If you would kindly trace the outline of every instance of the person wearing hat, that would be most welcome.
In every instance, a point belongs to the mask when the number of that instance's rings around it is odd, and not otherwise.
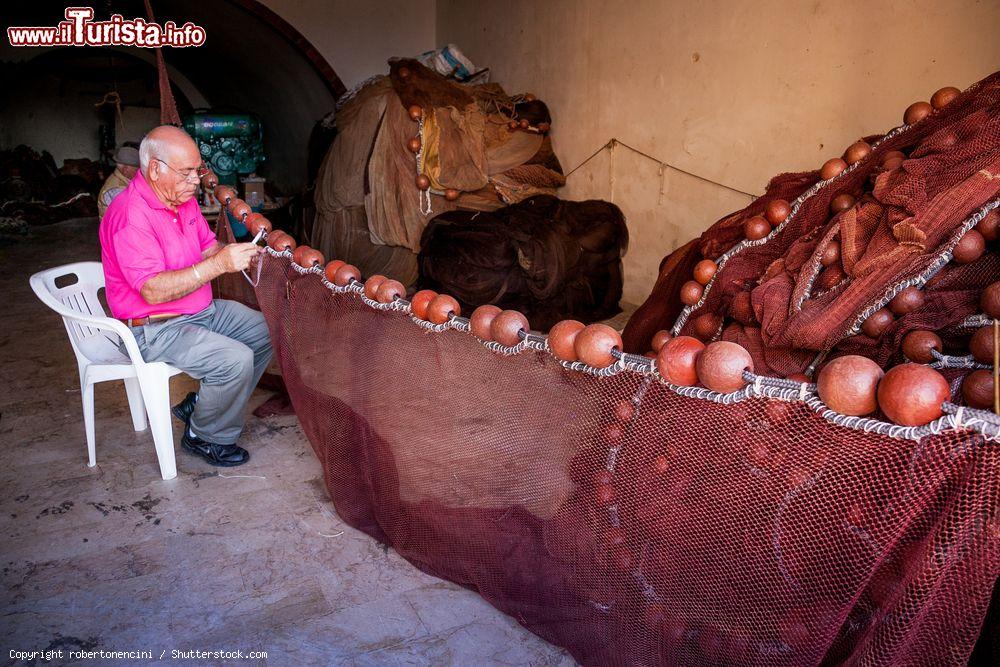
[[[135,148],[127,146],[121,146],[117,150],[113,158],[116,164],[116,168],[103,185],[98,196],[98,204],[99,220],[103,217],[112,200],[125,189],[137,172],[140,164],[139,151]]]

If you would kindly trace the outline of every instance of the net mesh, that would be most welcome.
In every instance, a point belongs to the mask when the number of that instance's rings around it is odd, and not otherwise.
[[[898,351],[903,335],[915,329],[942,330],[977,312],[981,290],[998,277],[1000,269],[996,253],[986,253],[970,264],[947,264],[935,275],[936,266],[965,230],[965,222],[983,207],[996,206],[1000,186],[1000,71],[970,87],[948,105],[911,126],[898,128],[883,137],[869,137],[872,154],[829,182],[821,182],[819,172],[779,175],[769,184],[765,196],[710,226],[701,237],[671,254],[661,266],[659,278],[646,302],[636,311],[622,337],[628,351],[645,352],[656,330],[671,328],[681,311],[678,294],[698,260],[728,255],[703,297],[677,332],[692,335],[696,318],[709,313],[726,320],[721,338],[742,344],[752,355],[757,372],[782,376],[806,370],[818,352],[862,354],[884,364],[903,360]],[[903,280],[935,276],[924,290],[927,301],[920,309],[895,320],[879,339],[856,335],[861,314],[879,308],[884,295]],[[766,240],[733,250],[744,238],[744,223],[777,198],[797,204],[788,220]],[[820,261],[824,250],[830,243],[839,243],[840,259],[826,271]],[[830,214],[834,197],[847,194],[857,198],[857,204],[838,214]],[[882,169],[879,164],[893,151],[905,151],[906,158],[898,169]],[[945,340],[946,345],[964,346],[967,339]]]
[[[754,398],[726,406],[680,395],[651,377],[628,371],[606,378],[565,369],[546,352],[530,350],[509,357],[495,354],[466,332],[427,332],[402,312],[380,312],[363,303],[356,294],[334,294],[316,274],[301,274],[286,258],[265,255],[256,292],[292,402],[323,469],[328,492],[344,521],[391,546],[423,571],[468,587],[545,639],[566,648],[583,664],[685,664],[796,665],[825,663],[960,664],[968,659],[984,616],[1000,563],[998,448],[973,431],[953,431],[915,443],[831,425],[801,403]]]

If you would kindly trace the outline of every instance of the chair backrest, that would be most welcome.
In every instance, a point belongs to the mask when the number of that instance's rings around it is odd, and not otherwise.
[[[98,291],[104,287],[104,274],[101,262],[79,262],[41,271],[31,276],[30,283],[33,290],[43,302],[62,316],[73,348],[80,363],[130,363],[141,362],[141,357],[133,336],[126,326],[117,320],[108,317],[98,297]],[[123,355],[118,348],[118,340],[124,340],[131,360]],[[56,284],[61,279],[67,283],[62,286]]]

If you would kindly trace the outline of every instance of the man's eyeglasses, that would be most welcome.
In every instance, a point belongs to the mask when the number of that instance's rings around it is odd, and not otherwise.
[[[194,180],[196,181],[209,172],[208,167],[203,163],[197,167],[181,170],[176,169],[163,160],[158,158],[151,158],[166,166],[166,167],[180,176],[184,180]]]

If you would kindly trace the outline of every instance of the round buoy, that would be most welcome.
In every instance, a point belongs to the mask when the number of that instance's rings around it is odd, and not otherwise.
[[[915,311],[922,307],[925,301],[925,294],[919,287],[913,286],[908,286],[901,291],[889,302],[888,307],[895,315],[905,315]]]
[[[361,277],[360,271],[355,265],[345,264],[340,267],[335,273],[333,282],[338,286],[343,287],[348,285],[353,281],[359,281]]]
[[[705,313],[694,319],[692,325],[694,332],[701,340],[706,341],[710,340],[718,331],[723,321],[722,317],[712,313]]]
[[[667,330],[659,330],[654,335],[651,342],[651,348],[654,352],[658,352],[666,342],[667,342],[672,338],[672,334]]]
[[[730,305],[730,314],[732,318],[744,325],[749,325],[756,322],[756,316],[753,310],[751,296],[751,292],[747,291],[743,291],[735,294]]]
[[[527,333],[530,329],[528,320],[523,314],[515,310],[504,310],[493,319],[489,329],[493,340],[505,346],[510,347],[517,345],[521,341],[520,336],[521,331]]]
[[[317,266],[322,266],[325,262],[325,258],[321,252],[306,245],[302,245],[295,249],[293,256],[293,261],[304,268],[311,268]]]
[[[825,292],[834,288],[840,284],[845,279],[846,275],[840,263],[834,263],[825,267],[818,275],[815,282],[815,289],[821,292]]]
[[[214,189],[219,183],[217,175],[213,171],[209,170],[200,179],[203,190],[208,191],[214,191]]]
[[[877,385],[884,375],[883,371],[873,360],[857,355],[846,355],[832,360],[823,367],[817,376],[817,390],[822,401],[831,409],[841,414],[852,416],[862,416],[874,412],[877,407]]]
[[[743,376],[743,371],[748,370],[752,372],[754,368],[752,358],[746,349],[735,343],[727,341],[718,341],[708,344],[699,356],[696,363],[697,376],[704,386],[714,391],[722,393],[730,393],[741,390],[747,383]]]
[[[976,330],[970,339],[969,348],[974,358],[981,363],[993,366],[994,344],[992,326],[985,326]]]
[[[270,234],[268,237],[268,245],[276,251],[283,252],[286,250],[290,250],[294,251],[297,245],[293,238],[287,234],[279,230]]]
[[[391,303],[398,298],[404,298],[406,294],[406,287],[400,282],[395,280],[389,279],[382,282],[379,286],[376,292],[376,298],[381,303]]]
[[[886,308],[881,308],[871,315],[862,323],[861,330],[864,334],[872,338],[879,338],[884,332],[895,320],[891,311]]]
[[[942,403],[950,399],[950,388],[946,379],[936,370],[924,365],[912,363],[907,363],[891,368],[879,383],[877,395],[880,408],[891,421],[902,426],[922,426],[942,416]]]
[[[769,201],[765,208],[765,217],[771,225],[777,226],[786,220],[791,211],[790,203],[783,199],[775,199]]]
[[[820,258],[821,266],[828,267],[840,261],[841,251],[841,246],[839,240],[830,240],[824,248]]]
[[[931,106],[935,109],[941,109],[952,101],[962,93],[957,87],[944,87],[935,92],[931,98]]]
[[[324,270],[324,275],[327,281],[333,283],[335,278],[336,271],[347,263],[342,260],[333,260],[328,262]]]
[[[973,408],[991,410],[994,403],[994,385],[992,371],[984,369],[977,369],[965,376],[962,383],[962,394],[967,405]]]
[[[844,160],[840,158],[831,158],[822,165],[820,172],[821,179],[825,181],[834,178],[843,172],[848,166]]]
[[[847,193],[843,193],[835,197],[831,202],[830,207],[832,214],[838,214],[853,207],[857,199],[852,195]]]
[[[980,301],[980,305],[984,313],[989,317],[993,319],[1000,319],[1000,281],[996,281],[987,286],[981,295]]]
[[[491,325],[493,321],[502,311],[498,306],[490,304],[485,304],[476,308],[470,316],[470,329],[473,334],[484,341],[492,341]]]
[[[953,249],[953,261],[958,264],[968,264],[978,259],[985,253],[986,247],[986,243],[984,237],[974,228],[966,232],[964,236],[960,239]]]
[[[245,222],[246,226],[252,235],[255,236],[262,231],[266,234],[272,232],[272,226],[269,220],[260,213],[252,212],[248,216]]]
[[[366,297],[372,300],[377,300],[378,289],[382,283],[389,279],[385,276],[380,274],[375,274],[366,279],[364,286],[364,293]]]
[[[214,189],[213,194],[222,206],[227,206],[231,200],[236,199],[236,193],[234,189],[226,185],[217,185]]]
[[[1000,208],[994,208],[973,228],[983,236],[986,241],[996,241],[1000,236]]]
[[[577,361],[578,357],[575,350],[575,340],[577,336],[585,327],[584,323],[574,320],[563,320],[554,325],[548,333],[548,342],[549,348],[556,357],[564,361],[571,362]]]
[[[452,315],[457,316],[461,315],[461,309],[459,304],[455,298],[449,295],[444,294],[440,294],[429,303],[427,310],[427,319],[434,324],[443,324],[447,322]]]
[[[717,264],[713,260],[707,259],[703,259],[696,264],[694,268],[693,273],[695,280],[702,285],[706,285],[711,281],[717,270]]]
[[[696,366],[698,358],[706,346],[698,339],[688,336],[678,336],[666,342],[660,349],[656,357],[657,370],[662,378],[670,383],[681,386],[694,386],[698,380]]]
[[[427,320],[427,310],[430,303],[439,293],[428,289],[417,291],[410,300],[412,314],[419,319],[423,320]]]
[[[902,344],[902,350],[905,357],[911,361],[918,363],[929,363],[933,361],[934,357],[931,350],[935,350],[940,353],[943,349],[943,343],[940,337],[932,331],[915,330],[908,333],[904,338]]]
[[[753,241],[759,240],[768,236],[772,229],[770,223],[763,217],[758,215],[750,218],[744,223],[744,234],[747,239]]]
[[[700,300],[704,291],[703,285],[697,281],[693,280],[689,280],[683,284],[680,290],[680,299],[682,303],[688,306],[693,306]]]
[[[844,155],[844,160],[848,165],[852,165],[866,158],[871,152],[871,146],[866,142],[862,140],[859,140],[847,148]]]
[[[616,360],[613,351],[622,347],[622,340],[620,335],[615,329],[603,324],[590,324],[577,334],[574,343],[574,349],[579,360],[588,365],[597,368],[602,368],[612,365]]]
[[[905,110],[903,120],[906,125],[913,125],[926,117],[934,110],[930,103],[923,101],[919,101],[912,104]]]

